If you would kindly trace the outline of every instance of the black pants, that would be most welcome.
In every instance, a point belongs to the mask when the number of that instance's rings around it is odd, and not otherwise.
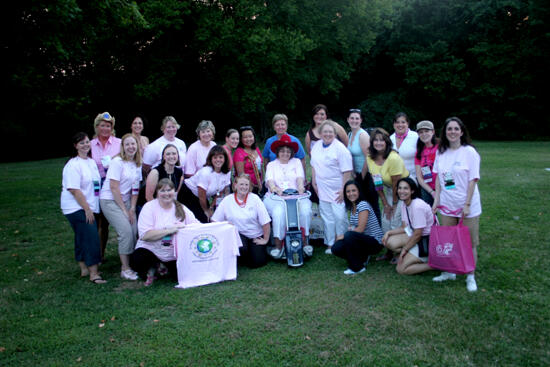
[[[434,201],[434,200],[433,196],[422,187],[420,187],[421,189],[421,197],[428,205],[432,206]]]
[[[356,272],[363,268],[368,256],[376,254],[384,247],[374,238],[359,232],[349,231],[344,234],[344,239],[336,241],[332,248],[332,253],[337,256],[347,260],[348,268]]]
[[[238,264],[245,265],[250,268],[258,268],[263,266],[267,264],[268,259],[267,254],[266,245],[257,245],[252,241],[254,240],[240,234],[241,240],[244,246],[239,249],[240,256],[238,258]]]
[[[203,210],[200,204],[199,198],[193,194],[193,192],[187,187],[185,183],[183,183],[178,194],[177,198],[179,202],[185,205],[188,209],[192,211],[196,218],[198,220],[202,223],[208,223],[208,219]]]
[[[375,189],[372,177],[368,171],[364,179],[363,179],[361,174],[357,174],[355,179],[357,183],[361,186],[360,188],[363,195],[368,203],[370,204],[374,211],[380,226],[381,224],[381,216],[379,202],[379,196]]]
[[[152,252],[144,248],[139,248],[134,251],[130,257],[131,267],[134,271],[136,271],[141,278],[145,280],[147,277],[147,273],[149,269],[153,267],[156,268],[157,264],[161,262]],[[162,262],[168,269],[170,277],[177,280],[177,274],[176,261]]]

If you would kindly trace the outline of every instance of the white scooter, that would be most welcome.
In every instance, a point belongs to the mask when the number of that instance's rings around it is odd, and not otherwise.
[[[285,203],[286,225],[286,232],[284,248],[288,266],[293,267],[299,267],[303,265],[304,261],[304,246],[310,246],[307,242],[305,233],[302,230],[299,220],[299,202],[310,197],[312,193],[306,192],[300,195],[296,189],[285,189],[282,196],[273,195],[273,199],[282,201]]]

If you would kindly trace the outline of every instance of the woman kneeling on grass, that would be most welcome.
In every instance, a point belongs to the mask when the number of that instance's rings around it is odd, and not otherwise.
[[[383,247],[381,244],[383,234],[372,206],[365,199],[358,183],[354,179],[346,182],[344,189],[344,201],[347,209],[350,210],[350,231],[346,232],[343,239],[337,241],[332,248],[332,253],[337,256],[346,259],[348,263],[348,268],[343,274],[350,275],[366,271],[365,266],[370,256],[381,251]]]
[[[401,215],[403,222],[401,227],[388,231],[382,239],[383,244],[390,250],[394,252],[400,252],[396,269],[399,274],[411,275],[431,270],[431,267],[427,264],[428,259],[429,236],[434,220],[432,210],[428,204],[420,198],[420,190],[412,178],[402,178],[397,183],[397,191],[399,199],[403,201],[403,205],[401,211]]]
[[[257,268],[267,264],[267,256],[266,245],[269,241],[270,233],[270,224],[271,220],[265,206],[259,197],[255,194],[251,192],[252,183],[249,175],[244,172],[235,179],[233,187],[234,194],[226,196],[221,202],[211,218],[212,222],[217,222],[226,221],[234,225],[238,231],[243,245],[239,250],[238,262],[246,264],[250,268]]]
[[[174,252],[173,235],[187,224],[199,223],[191,211],[175,200],[176,195],[174,183],[168,178],[162,178],[157,185],[156,199],[146,203],[141,211],[138,222],[139,239],[131,258],[132,267],[142,279],[146,279],[145,286],[150,286],[156,278],[155,274],[165,275],[170,271],[172,276],[176,278],[176,258]]]

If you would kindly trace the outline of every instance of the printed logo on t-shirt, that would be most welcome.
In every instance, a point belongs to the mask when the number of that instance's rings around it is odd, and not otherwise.
[[[209,260],[218,252],[219,248],[219,243],[216,237],[210,234],[200,234],[192,239],[189,244],[191,252],[198,260],[194,260],[193,262],[198,261],[204,261]]]
[[[456,188],[454,178],[452,172],[444,172],[443,175],[445,189],[450,190],[450,189],[454,189]]]

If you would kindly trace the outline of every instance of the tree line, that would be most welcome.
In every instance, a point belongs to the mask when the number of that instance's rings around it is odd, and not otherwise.
[[[155,138],[163,115],[173,115],[185,126],[183,138],[192,142],[196,124],[203,119],[213,120],[219,132],[242,125],[254,125],[263,138],[270,133],[273,113],[283,112],[289,115],[291,131],[300,130],[300,137],[311,120],[310,109],[317,103],[327,104],[333,118],[342,120],[350,107],[362,108],[365,125],[391,128],[391,116],[399,111],[406,111],[413,121],[430,118],[438,126],[449,115],[458,115],[466,122],[475,138],[491,139],[546,138],[550,136],[549,118],[545,115],[543,90],[548,86],[550,4],[543,0],[282,0],[272,1],[240,0],[155,0],[139,1],[117,0],[86,1],[68,0],[26,1],[14,2],[5,12],[2,34],[4,109],[0,122],[1,136],[37,144],[44,152],[23,152],[16,156],[3,154],[3,160],[35,159],[66,154],[64,146],[73,133],[80,130],[92,133],[92,122],[97,113],[108,111],[117,117],[117,131],[128,131],[133,114],[143,114],[150,120],[145,134]]]

